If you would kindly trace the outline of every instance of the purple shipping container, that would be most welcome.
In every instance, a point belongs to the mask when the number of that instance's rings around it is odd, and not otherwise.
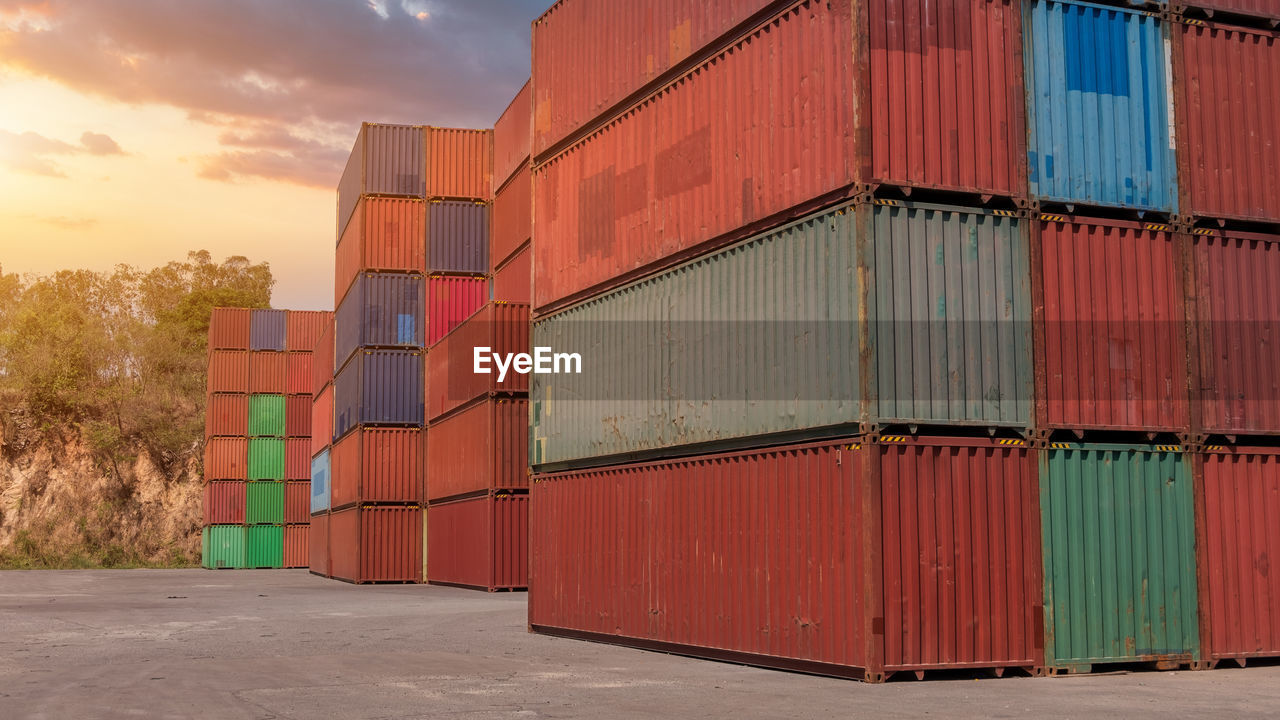
[[[335,318],[336,366],[341,367],[359,347],[387,347],[420,348],[424,345],[425,281],[421,275],[362,273],[357,279],[339,307]]]
[[[339,239],[361,195],[384,195],[418,197],[425,197],[425,173],[424,128],[420,126],[363,123],[338,185],[337,196],[337,222],[335,242]]]
[[[250,327],[250,349],[256,351],[284,351],[286,347],[286,339],[287,313],[282,310],[273,310],[260,309],[252,311]]]
[[[420,427],[423,423],[423,354],[417,351],[395,350],[362,350],[338,373],[334,383],[334,440],[340,438],[358,425],[386,425]]]
[[[483,274],[488,272],[490,209],[489,204],[471,201],[432,201],[427,203],[426,211],[427,215],[427,271]]]

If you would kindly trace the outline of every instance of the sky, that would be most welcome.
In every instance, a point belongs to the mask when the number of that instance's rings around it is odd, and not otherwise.
[[[276,279],[273,306],[294,309],[333,309],[335,188],[361,121],[489,128],[529,77],[529,25],[552,0],[0,0],[0,268],[7,272],[43,274],[73,268],[107,270],[122,262],[144,269],[185,258],[189,250],[208,249],[218,260],[234,254],[269,263]]]

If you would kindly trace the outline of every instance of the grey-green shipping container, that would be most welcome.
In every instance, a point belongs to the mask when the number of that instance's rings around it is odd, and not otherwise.
[[[272,394],[252,394],[249,399],[249,414],[248,427],[249,435],[255,437],[284,437],[286,433],[286,403],[284,395]]]
[[[246,528],[246,566],[250,568],[283,568],[283,538],[284,530],[282,526],[259,525]]]
[[[278,438],[250,438],[248,452],[248,480],[283,480],[285,472],[285,440]]]
[[[213,525],[202,528],[202,566],[209,569],[240,568],[245,567],[245,527],[238,525]]]
[[[282,524],[284,520],[285,490],[287,484],[277,481],[255,481],[246,483],[246,523],[250,525],[261,524]]]
[[[1197,599],[1193,497],[1190,464],[1177,448],[1165,447],[1085,444],[1051,448],[1041,453],[1041,499],[1045,593],[1045,649],[1047,666],[1084,671],[1098,663],[1163,661],[1182,663],[1200,660]]]

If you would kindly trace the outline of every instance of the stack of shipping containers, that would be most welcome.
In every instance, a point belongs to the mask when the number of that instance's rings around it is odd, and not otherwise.
[[[1240,446],[1242,435],[1267,445],[1280,428],[1271,334],[1280,329],[1276,230],[1280,136],[1263,102],[1280,94],[1278,34],[1237,0],[1231,28],[1186,15],[1143,12],[1126,3],[901,0],[855,5],[830,1],[630,4],[561,0],[534,23],[531,140],[533,345],[582,355],[582,374],[535,375],[531,391],[530,624],[535,630],[866,678],[955,667],[1081,671],[1116,661],[1185,665],[1245,654],[1280,654],[1280,643],[1240,617],[1280,598],[1261,573],[1236,573],[1278,541],[1275,525],[1262,529],[1263,494],[1275,478],[1275,453]],[[1269,90],[1242,100],[1208,78],[1248,77]],[[1236,512],[1254,512],[1256,533],[1245,539]]]
[[[312,392],[312,348],[330,313],[216,308],[210,319],[204,478],[203,566],[211,568],[292,568],[308,566],[311,420]]]
[[[312,573],[329,578],[332,573],[329,561],[329,514],[331,502],[331,443],[333,436],[334,407],[333,402],[334,352],[334,322],[330,316],[321,330],[313,351],[311,384],[313,389],[311,455],[311,483],[310,504],[311,522],[309,567]]]

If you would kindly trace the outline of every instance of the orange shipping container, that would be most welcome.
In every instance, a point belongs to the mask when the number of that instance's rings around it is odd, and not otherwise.
[[[248,350],[250,342],[250,323],[251,311],[246,308],[214,308],[211,314],[208,336],[208,350]]]
[[[499,267],[514,253],[531,239],[532,233],[532,192],[530,171],[527,166],[520,169],[510,182],[497,193],[493,202],[490,258],[493,268]]]
[[[528,400],[523,398],[485,398],[451,414],[429,426],[427,433],[427,475],[426,498],[431,501],[492,490],[526,489],[528,485],[527,468],[528,444]]]
[[[241,481],[211,481],[206,483],[204,490],[204,504],[203,521],[205,525],[227,524],[236,525],[245,523],[246,503],[246,484]]]
[[[312,367],[312,354],[309,350],[305,352],[287,352],[286,369],[286,393],[293,395],[310,395],[312,391],[313,378]]]
[[[531,82],[527,81],[494,125],[493,137],[494,155],[494,165],[493,184],[496,192],[520,167],[529,164],[532,134],[531,101]]]
[[[286,320],[286,350],[297,352],[311,352],[315,345],[326,323],[331,318],[331,313],[326,311],[287,311]]]
[[[249,393],[263,393],[284,394],[286,390],[287,359],[285,353],[277,352],[251,352],[249,363]]]
[[[355,583],[393,582],[398,583],[417,583],[422,581],[422,508],[407,506],[364,506],[331,513],[328,517],[329,525],[329,558],[333,577]]]
[[[218,480],[238,480],[243,481],[247,479],[247,464],[248,442],[247,438],[211,438],[205,442],[204,459],[204,477],[205,481]]]
[[[286,436],[296,438],[309,438],[312,433],[311,427],[313,404],[313,398],[309,395],[291,395],[286,398]]]
[[[331,451],[331,507],[337,509],[364,503],[421,503],[423,498],[423,431],[415,428],[371,428],[359,427],[334,444]]]
[[[526,588],[528,584],[528,495],[502,493],[434,505],[428,508],[427,539],[427,580],[432,583],[454,585],[489,590]]]
[[[364,271],[425,272],[425,204],[422,199],[403,198],[360,197],[355,212],[338,242],[335,263],[335,308],[339,306],[357,275]]]
[[[308,565],[311,572],[324,577],[330,577],[332,573],[330,564],[329,541],[329,516],[326,512],[312,516],[309,527],[309,548]]]
[[[498,380],[498,373],[490,358],[487,374],[474,372],[475,348],[488,347],[490,353],[505,355],[530,352],[530,323],[529,306],[490,302],[443,338],[427,355],[428,374],[426,384],[428,421],[434,419],[483,395],[494,393],[522,393],[528,391],[528,375],[509,369],[502,381]]]
[[[248,394],[217,394],[208,396],[206,411],[206,438],[215,437],[247,437],[248,403]]]
[[[331,443],[333,431],[333,388],[331,385],[326,387],[316,396],[312,405],[311,446],[311,453],[312,457],[318,454]]]
[[[310,529],[308,525],[289,525],[284,528],[283,539],[284,543],[283,568],[305,568],[309,567],[310,543]]]
[[[285,480],[305,481],[310,479],[310,462],[311,458],[309,438],[288,438],[286,441]],[[302,522],[296,520],[287,522]]]
[[[249,351],[233,351],[215,350],[210,353],[207,383],[208,393],[249,393],[250,355]]]
[[[493,300],[515,304],[529,304],[532,298],[532,251],[527,243],[501,267],[495,270],[492,281]]]
[[[284,515],[284,523],[291,525],[304,525],[310,523],[310,481],[292,481],[286,483]],[[307,462],[309,467],[310,460],[308,457]]]
[[[487,200],[491,197],[492,151],[493,130],[485,130],[426,127],[426,198],[445,198]]]

